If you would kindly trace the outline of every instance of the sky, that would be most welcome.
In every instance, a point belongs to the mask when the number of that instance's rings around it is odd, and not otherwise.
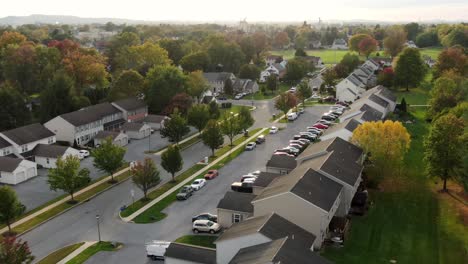
[[[3,0],[0,6],[0,17],[11,16],[25,16],[33,14],[58,15],[71,15],[83,17],[93,17],[120,18],[157,21],[161,20],[186,21],[237,21],[245,19],[249,21],[312,21],[320,19],[325,20],[374,20],[394,22],[403,21],[448,20],[468,20],[468,0],[330,0],[234,0],[228,1],[216,0],[79,0]]]

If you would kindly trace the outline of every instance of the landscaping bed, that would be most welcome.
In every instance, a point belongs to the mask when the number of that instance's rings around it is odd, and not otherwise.
[[[44,258],[40,260],[37,264],[55,264],[57,263],[66,257],[84,244],[84,242],[83,242],[71,245],[62,248],[50,254]]]
[[[66,263],[69,264],[79,264],[84,263],[91,257],[95,254],[101,251],[115,251],[119,250],[122,246],[122,244],[117,242],[114,246],[114,244],[110,242],[103,241],[95,244],[89,247],[75,257]]]
[[[219,236],[199,235],[185,235],[187,236],[183,236],[176,239],[175,242],[181,243],[198,246],[212,248],[216,248],[216,246],[214,242],[218,237]]]

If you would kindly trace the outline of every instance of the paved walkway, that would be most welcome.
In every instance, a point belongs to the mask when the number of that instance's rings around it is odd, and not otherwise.
[[[11,228],[13,228],[22,224],[36,217],[41,214],[58,206],[66,202],[71,198],[70,196],[66,196],[66,197],[54,203],[49,205],[34,213],[20,219],[12,224],[11,223]],[[75,197],[97,186],[110,180],[112,176],[109,176],[105,178],[86,187],[82,189],[74,194]],[[115,177],[124,173],[128,171],[129,167],[126,168],[116,173],[115,172],[114,177]],[[0,230],[0,234],[8,231],[8,227],[5,227]]]
[[[66,257],[57,263],[58,264],[65,264],[72,259],[78,255],[91,246],[97,243],[97,241],[86,241],[84,244],[71,253]]]
[[[205,171],[209,168],[213,166],[223,159],[231,154],[231,153],[244,146],[243,144],[239,144],[226,153],[216,159],[189,177],[178,184],[143,207],[136,211],[128,217],[122,217],[122,220],[126,222],[130,222],[139,215],[169,195],[188,183]],[[259,135],[264,132],[267,128],[262,128],[261,130],[243,142],[250,141],[254,139]]]

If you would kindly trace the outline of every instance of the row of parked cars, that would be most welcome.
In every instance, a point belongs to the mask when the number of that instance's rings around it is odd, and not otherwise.
[[[218,175],[218,171],[216,170],[210,170],[205,174],[203,179],[195,179],[192,183],[191,185],[186,185],[181,188],[176,196],[177,200],[186,200],[193,195],[194,192],[199,190],[203,188],[207,183],[207,180],[211,180],[217,177]]]

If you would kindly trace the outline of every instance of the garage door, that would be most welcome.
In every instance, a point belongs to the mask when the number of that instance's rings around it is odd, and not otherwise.
[[[22,172],[17,172],[15,175],[16,179],[16,183],[18,183],[22,182],[26,180],[26,176],[24,171],[20,171]]]
[[[27,173],[27,179],[31,178],[35,176],[36,176],[35,169],[36,168],[31,167],[33,168],[28,168]]]

